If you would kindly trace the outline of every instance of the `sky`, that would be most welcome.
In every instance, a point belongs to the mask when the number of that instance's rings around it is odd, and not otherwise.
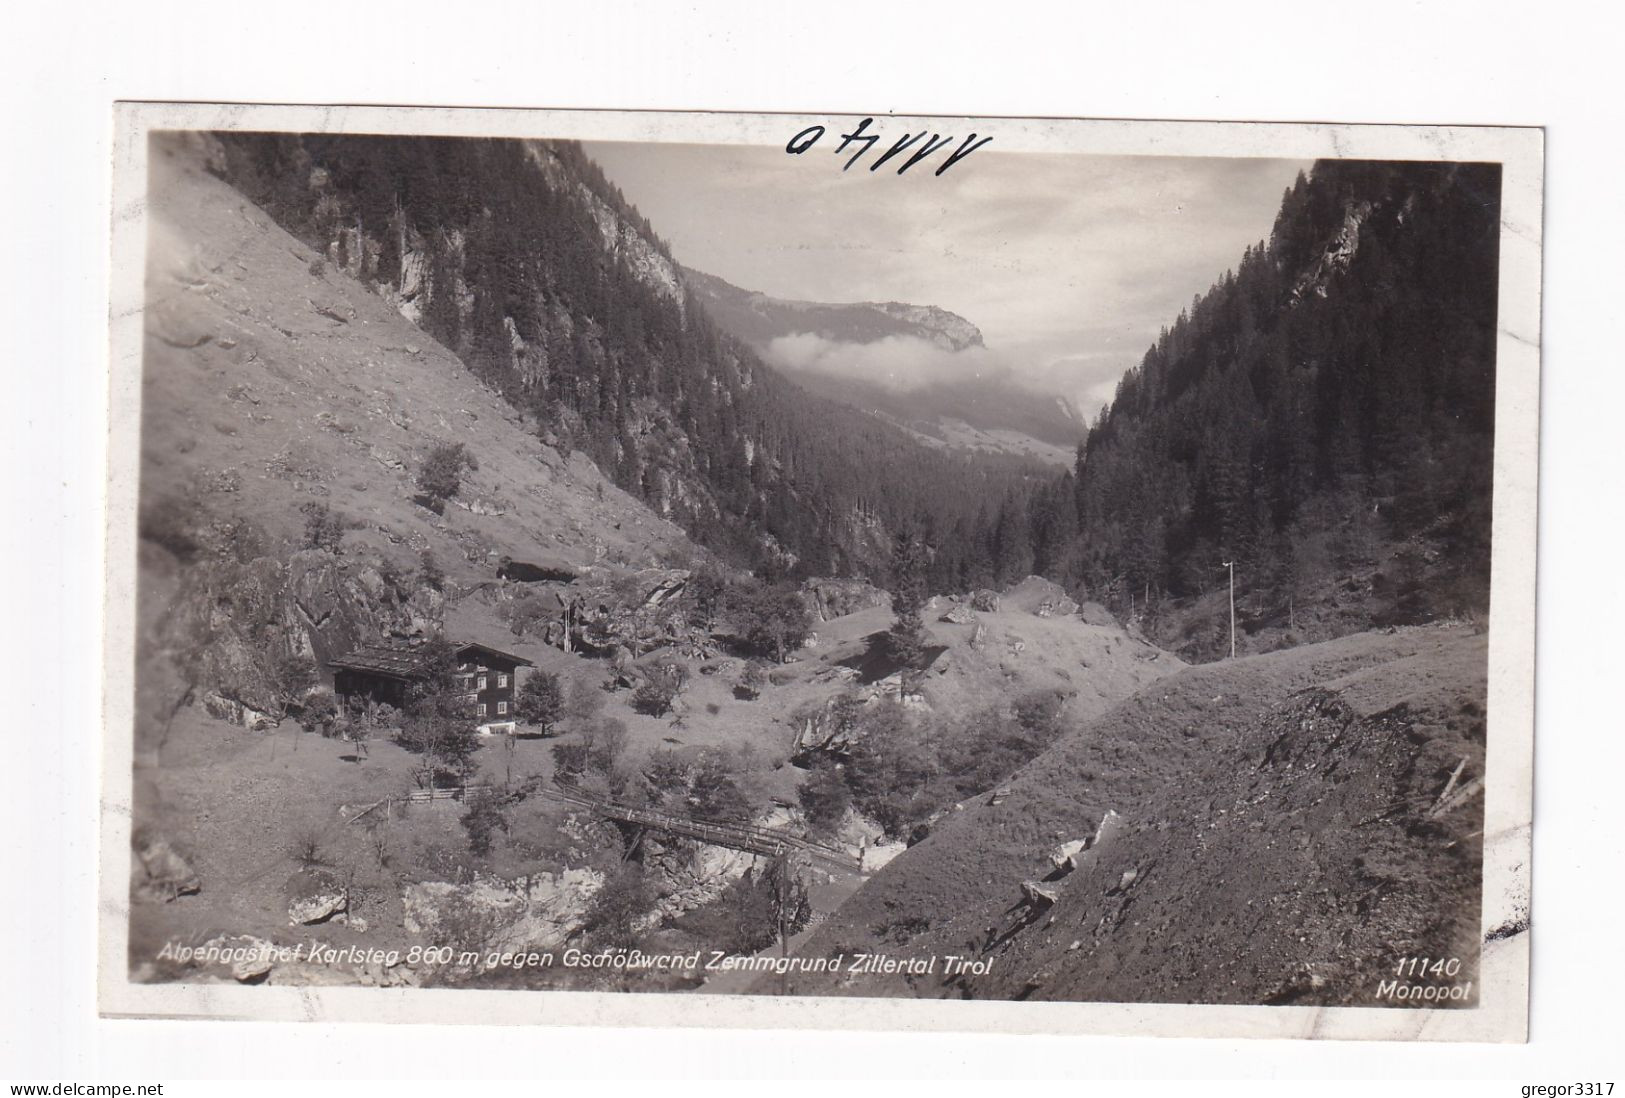
[[[771,296],[825,302],[894,301],[947,308],[980,327],[994,365],[1032,389],[1066,395],[1088,415],[1109,399],[1119,378],[1190,301],[1238,263],[1245,247],[1267,238],[1283,194],[1305,162],[1257,159],[1090,156],[1000,153],[984,146],[935,177],[945,149],[904,175],[863,169],[894,137],[881,128],[882,142],[846,173],[832,136],[798,157],[782,148],[644,143],[590,143],[585,148],[667,242],[680,263]]]

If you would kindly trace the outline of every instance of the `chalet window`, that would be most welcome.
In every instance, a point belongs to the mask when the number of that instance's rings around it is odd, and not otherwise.
[[[477,708],[477,716],[484,718],[487,714],[487,707],[485,703],[480,703]]]
[[[478,676],[477,688],[484,691],[487,687],[487,676],[482,674]]]
[[[499,715],[505,715],[508,710],[508,703],[505,701],[499,701],[497,704],[497,711]]]
[[[506,688],[509,684],[509,676],[504,673],[497,676],[497,684],[499,688]]]

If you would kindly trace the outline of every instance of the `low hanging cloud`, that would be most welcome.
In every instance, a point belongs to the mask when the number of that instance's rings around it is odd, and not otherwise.
[[[772,339],[765,356],[770,364],[789,372],[805,371],[877,384],[897,392],[913,391],[932,385],[998,380],[1010,376],[1010,366],[984,347],[972,347],[959,350],[947,349],[929,340],[913,336],[895,335],[864,343],[832,340],[814,333],[797,333]]]

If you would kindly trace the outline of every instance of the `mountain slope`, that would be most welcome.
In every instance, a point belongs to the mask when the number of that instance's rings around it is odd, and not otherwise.
[[[837,304],[782,299],[738,287],[716,276],[685,268],[684,277],[704,307],[720,326],[750,346],[767,362],[812,392],[892,421],[933,446],[1027,455],[1050,464],[1071,465],[1084,427],[1061,398],[1030,392],[1014,381],[1007,368],[986,352],[981,332],[970,321],[940,308],[892,302]]]
[[[1287,191],[1269,241],[1253,248],[1159,336],[1090,430],[1069,492],[1023,493],[1025,536],[1048,576],[1138,621],[1155,642],[1196,661],[1229,653],[1228,567],[1233,561],[1240,651],[1255,652],[1380,625],[1411,624],[1479,614],[1487,609],[1494,429],[1500,168],[1495,164],[1324,161]]]
[[[166,137],[152,147],[141,468],[143,654],[156,660],[139,682],[157,689],[143,717],[161,713],[189,683],[215,712],[240,720],[275,708],[270,666],[292,655],[325,660],[364,640],[433,632],[459,589],[494,580],[504,556],[569,571],[695,555],[697,549],[680,530],[617,488],[585,456],[564,456],[524,428],[519,414],[471,375],[457,358],[360,285],[325,268],[317,256],[203,167],[206,153],[195,144]],[[417,470],[433,446],[462,442],[479,464],[439,515],[418,503]],[[307,529],[312,513],[328,516],[330,527],[314,544]],[[187,684],[168,678],[164,660],[188,665]],[[446,578],[431,583],[424,556],[432,557]]]
[[[478,376],[531,419],[540,434],[586,451],[616,483],[715,548],[748,563],[825,575],[882,569],[892,532],[923,509],[949,523],[1033,474],[1028,462],[962,456],[931,449],[896,427],[808,394],[760,364],[748,347],[718,329],[690,299],[665,246],[575,144],[504,140],[220,134],[220,172],[345,275],[369,287],[461,357]]]
[[[986,975],[856,976],[849,972],[791,977],[794,993],[1091,1001],[1380,1005],[1375,992],[1401,956],[1463,957],[1471,981],[1477,953],[1484,760],[1485,639],[1459,627],[1373,634],[1178,672],[1079,728],[1005,782],[999,803],[969,803],[875,876],[797,952],[805,957],[878,953],[896,957],[958,956],[991,963]],[[1050,855],[1062,843],[1099,838],[1061,873]],[[1043,890],[1054,902],[1024,903],[1027,882]]]

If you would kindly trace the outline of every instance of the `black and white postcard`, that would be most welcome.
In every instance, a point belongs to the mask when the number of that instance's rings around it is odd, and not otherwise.
[[[1535,129],[123,103],[116,116],[101,1008],[110,1015],[974,1030],[1515,1041],[1526,1033],[1542,142]]]

